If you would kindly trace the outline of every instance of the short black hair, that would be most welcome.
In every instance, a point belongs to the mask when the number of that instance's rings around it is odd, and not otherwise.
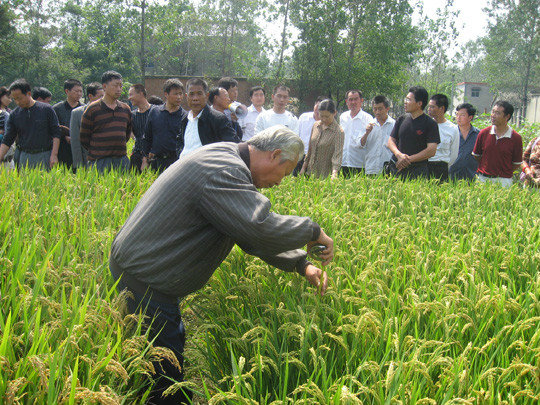
[[[165,93],[169,94],[172,89],[179,89],[183,92],[185,91],[183,83],[178,79],[174,78],[165,81],[163,88],[164,93]]]
[[[456,108],[456,112],[462,109],[466,109],[469,116],[473,116],[473,118],[477,111],[475,107],[472,104],[468,103],[460,103]]]
[[[351,89],[353,90],[348,90],[345,95],[345,99],[347,99],[350,93],[358,93],[359,97],[362,99],[363,99],[363,95],[361,91],[357,89]]]
[[[31,87],[29,83],[26,79],[18,79],[11,83],[9,87],[9,91],[10,93],[15,90],[19,90],[24,94],[28,94],[26,93],[31,92]]]
[[[509,121],[511,119],[513,115],[514,109],[513,105],[509,103],[510,102],[503,100],[499,100],[501,101],[497,101],[494,106],[502,107],[504,111],[504,115],[510,115]]]
[[[381,104],[381,103],[387,108],[391,107],[390,106],[390,101],[383,95],[378,95],[374,97],[372,101],[372,104]]]
[[[333,100],[329,99],[323,99],[319,104],[319,111],[327,111],[331,113],[336,113],[336,106]]]
[[[186,91],[189,91],[190,86],[202,86],[205,93],[208,93],[208,85],[206,81],[201,78],[192,78],[188,80],[186,84]]]
[[[252,98],[253,94],[258,91],[262,91],[265,96],[266,94],[266,93],[263,87],[259,86],[255,86],[251,88],[249,93],[249,97]]]
[[[36,100],[40,97],[43,101],[44,100],[50,97],[52,98],[52,94],[47,88],[43,87],[34,87],[32,90],[32,98]]]
[[[138,93],[143,93],[144,97],[147,95],[146,90],[143,84],[139,83],[138,83],[130,85],[132,86],[129,87],[132,88]]]
[[[282,84],[278,84],[278,85],[274,87],[273,91],[273,95],[275,95],[279,90],[286,91],[290,94],[290,88]]]
[[[9,90],[4,86],[0,86],[0,98],[6,95],[10,96],[9,95]]]
[[[156,105],[163,105],[164,103],[164,101],[159,97],[155,95],[152,95],[147,99],[149,104]]]
[[[440,107],[444,107],[444,112],[447,112],[449,104],[449,101],[447,96],[439,93],[440,94],[436,94],[431,97],[430,100],[434,100],[437,106]]]
[[[315,102],[315,104],[317,104],[324,100],[328,99],[328,97],[322,96],[318,96]]]
[[[96,95],[98,91],[103,89],[101,84],[97,82],[91,82],[93,83],[89,83],[86,88],[87,94],[88,95],[96,96]]]
[[[111,71],[107,71],[102,75],[101,82],[102,84],[106,84],[113,80],[121,80],[123,79],[121,74],[115,71],[109,70]]]
[[[213,87],[209,92],[208,100],[210,104],[213,104],[215,98],[219,96],[220,90],[222,89],[226,90],[222,87]]]
[[[429,97],[427,90],[424,87],[420,86],[414,86],[410,88],[409,88],[408,92],[413,94],[416,102],[421,102],[422,106],[422,111],[427,106]]]
[[[67,79],[64,83],[64,90],[71,90],[76,86],[80,86],[82,89],[82,82],[76,79]]]
[[[217,87],[221,87],[228,91],[231,88],[238,87],[238,83],[234,78],[228,77],[223,77],[218,81],[217,86]]]

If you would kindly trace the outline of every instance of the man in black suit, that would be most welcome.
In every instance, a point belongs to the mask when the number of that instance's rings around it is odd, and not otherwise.
[[[182,121],[180,132],[177,139],[177,153],[180,159],[204,145],[217,142],[226,141],[238,143],[240,142],[230,122],[224,114],[210,108],[207,103],[209,92],[207,83],[203,79],[197,78],[192,78],[186,83],[187,99],[187,103],[190,110],[187,116]]]

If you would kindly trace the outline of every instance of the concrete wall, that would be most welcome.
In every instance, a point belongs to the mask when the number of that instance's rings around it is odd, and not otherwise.
[[[463,83],[459,83],[456,88],[456,94],[454,98],[454,107],[461,103],[468,102],[477,108],[479,114],[488,113],[491,111],[493,99],[494,95],[490,91],[490,86],[485,83],[472,83],[467,82]],[[473,97],[473,89],[480,89],[479,97]]]
[[[527,112],[526,117],[527,121],[534,123],[536,123],[540,122],[540,94],[534,94],[529,97],[531,98],[530,99],[527,108]]]

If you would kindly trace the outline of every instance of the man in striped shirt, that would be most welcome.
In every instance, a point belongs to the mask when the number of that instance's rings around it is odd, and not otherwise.
[[[327,265],[333,259],[333,241],[311,218],[271,213],[271,202],[256,189],[277,186],[285,176],[290,174],[303,154],[304,146],[297,134],[282,126],[267,128],[246,143],[217,142],[199,148],[175,163],[155,181],[122,227],[112,244],[109,265],[115,281],[120,278],[118,290],[127,288],[132,294],[127,302],[129,312],[136,314],[143,310],[152,323],[147,337],[156,345],[172,349],[179,363],[164,359],[155,365],[155,384],[148,400],[155,404],[172,404],[191,403],[181,390],[170,396],[162,397],[163,392],[176,381],[183,381],[183,354],[186,335],[178,304],[179,300],[203,287],[236,244],[246,252],[259,257],[270,264],[288,272],[297,272],[324,294],[328,283],[327,273],[306,260],[307,253],[300,249],[306,245],[308,250],[317,243],[327,247],[320,253],[322,265]]]
[[[81,145],[87,149],[89,166],[95,166],[101,172],[113,169],[128,170],[130,164],[127,155],[126,143],[130,138],[132,130],[132,118],[131,111],[128,105],[119,101],[122,91],[122,77],[117,71],[106,71],[102,77],[102,84],[104,92],[104,98],[89,105],[82,118],[80,134]]]

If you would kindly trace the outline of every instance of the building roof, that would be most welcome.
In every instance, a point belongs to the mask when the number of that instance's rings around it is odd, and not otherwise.
[[[457,86],[462,85],[468,84],[473,85],[489,86],[487,87],[491,86],[488,83],[478,82],[462,82],[457,84],[459,85]]]

